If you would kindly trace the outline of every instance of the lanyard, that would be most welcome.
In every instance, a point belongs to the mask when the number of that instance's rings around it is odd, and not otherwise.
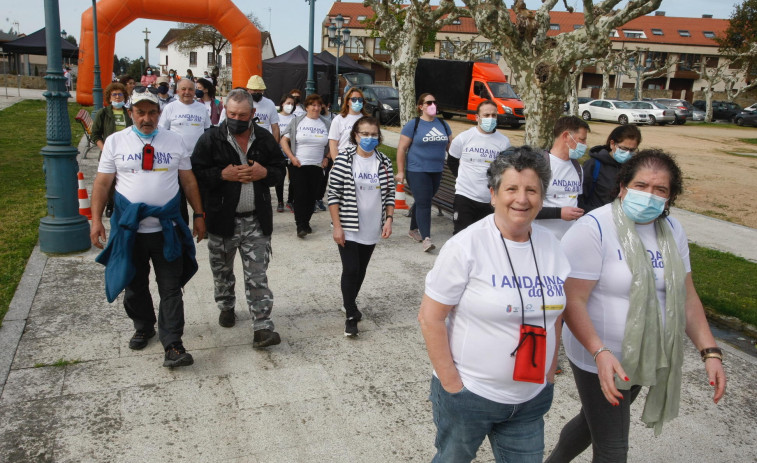
[[[518,292],[521,302],[521,306],[522,324],[525,325],[525,306],[520,287],[520,284],[512,262],[506,242],[501,233],[498,233],[505,249],[509,264],[514,276]],[[545,330],[547,326],[546,319],[546,305],[542,280],[540,274],[533,244],[531,238],[531,234],[529,231],[529,242],[534,260],[535,265],[541,291],[541,295],[543,304],[542,308],[544,324]]]

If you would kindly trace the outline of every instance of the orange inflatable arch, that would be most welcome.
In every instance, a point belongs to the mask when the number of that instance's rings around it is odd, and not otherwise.
[[[98,16],[98,43],[100,54],[101,79],[103,89],[109,83],[112,72],[116,33],[138,18],[213,25],[232,45],[233,64],[232,81],[234,87],[240,86],[244,87],[251,75],[262,75],[262,46],[261,33],[243,13],[229,0],[183,0],[179,2],[172,0],[101,0],[97,2]],[[82,13],[82,25],[79,49],[79,73],[77,89],[77,102],[86,106],[93,106],[94,56],[94,37],[92,7]]]

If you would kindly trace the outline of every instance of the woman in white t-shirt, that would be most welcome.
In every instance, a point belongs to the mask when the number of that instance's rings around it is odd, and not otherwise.
[[[678,221],[668,216],[670,207],[682,190],[682,173],[672,158],[660,150],[646,150],[640,152],[623,164],[618,175],[618,198],[579,219],[564,236],[561,243],[570,261],[571,273],[565,284],[568,299],[565,317],[564,347],[571,364],[582,405],[581,412],[564,427],[558,443],[548,461],[557,462],[570,461],[592,445],[594,461],[625,462],[627,456],[631,406],[642,386],[650,386],[641,420],[659,435],[663,424],[678,415],[684,335],[688,335],[701,354],[709,382],[715,389],[713,399],[716,404],[725,392],[726,381],[722,363],[722,355],[709,328],[701,302],[693,285],[686,235]]]
[[[298,237],[302,238],[313,232],[310,223],[317,196],[320,190],[323,176],[323,169],[328,163],[328,137],[330,121],[326,118],[319,115],[323,106],[323,99],[317,94],[309,94],[305,100],[306,113],[295,118],[289,125],[287,132],[283,133],[280,144],[292,166],[290,173],[290,182],[294,191],[294,211]]]
[[[296,104],[295,99],[291,94],[284,94],[280,100],[280,111],[278,112],[280,133],[282,134],[286,133],[288,125],[295,119],[294,109]],[[282,178],[281,182],[275,186],[276,195],[277,197],[277,212],[283,212],[284,210],[283,194],[284,178]],[[291,181],[290,181],[287,200],[287,206],[292,210],[292,192]],[[287,162],[287,174],[291,169],[291,164]]]
[[[333,239],[337,243],[342,263],[341,286],[343,309],[346,313],[345,336],[358,336],[358,324],[363,314],[357,308],[356,299],[365,277],[367,267],[376,244],[380,238],[388,238],[392,232],[395,187],[392,164],[388,157],[376,149],[382,139],[378,122],[374,117],[365,116],[357,120],[349,132],[350,145],[337,157],[330,175],[328,195],[329,208],[333,224]]]
[[[509,149],[493,161],[487,173],[494,213],[468,227],[446,242],[427,278],[419,319],[433,369],[430,395],[437,432],[435,461],[466,462],[472,461],[484,438],[488,436],[496,461],[541,462],[544,448],[544,415],[551,407],[556,356],[561,328],[561,316],[565,302],[563,283],[570,270],[567,259],[553,233],[532,222],[542,206],[551,175],[550,168],[542,154],[527,146]]]

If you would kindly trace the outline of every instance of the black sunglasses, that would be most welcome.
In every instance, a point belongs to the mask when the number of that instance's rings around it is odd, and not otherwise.
[[[361,97],[351,97],[350,100],[352,102],[356,102],[363,103],[364,101],[365,100]]]
[[[153,171],[154,157],[154,148],[150,143],[143,145],[142,156],[142,170],[149,171]]]
[[[436,101],[424,101],[424,103],[423,104],[427,106],[434,105],[436,105]]]
[[[144,93],[147,91],[155,95],[159,94],[157,89],[152,87],[136,86],[133,90],[134,93],[140,93],[138,94]]]

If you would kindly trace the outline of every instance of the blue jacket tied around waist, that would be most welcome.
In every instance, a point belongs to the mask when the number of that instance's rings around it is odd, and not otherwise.
[[[111,219],[111,235],[106,247],[96,258],[96,262],[105,265],[105,288],[108,301],[112,303],[132,280],[136,272],[132,259],[132,253],[140,221],[147,217],[157,217],[161,223],[164,242],[163,253],[167,261],[171,262],[178,258],[184,258],[181,280],[182,288],[198,270],[195,247],[190,230],[182,218],[179,210],[180,198],[179,193],[164,206],[152,206],[142,203],[132,203],[117,191],[114,198],[114,209]]]

